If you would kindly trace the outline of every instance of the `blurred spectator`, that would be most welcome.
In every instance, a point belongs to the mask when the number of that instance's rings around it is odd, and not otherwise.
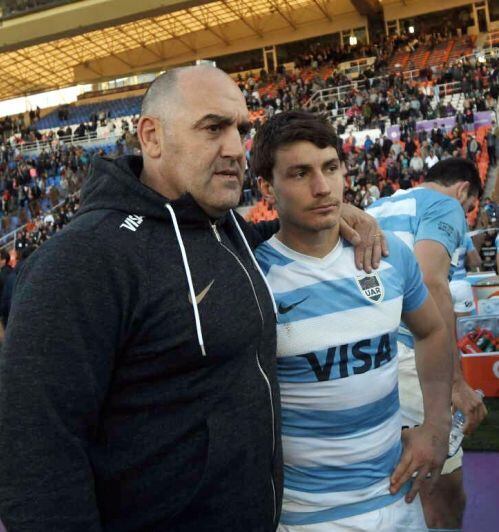
[[[32,245],[23,249],[18,255],[19,259],[14,269],[9,272],[6,278],[1,295],[0,306],[0,311],[2,323],[5,329],[7,327],[10,311],[13,292],[16,279],[23,262],[28,258],[35,249]]]
[[[428,156],[426,157],[425,162],[426,165],[428,169],[431,169],[437,162],[438,164],[439,159],[436,155],[433,149],[431,149]]]

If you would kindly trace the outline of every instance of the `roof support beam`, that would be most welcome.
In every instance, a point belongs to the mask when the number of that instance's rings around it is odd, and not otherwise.
[[[221,2],[225,5],[227,9],[237,16],[240,20],[242,22],[257,35],[261,38],[263,38],[263,33],[259,30],[253,25],[248,22],[247,18],[243,16],[240,12],[236,11],[227,1],[228,0],[221,0]]]
[[[159,54],[155,51],[147,46],[143,43],[140,42],[131,35],[127,33],[119,26],[115,28],[123,35],[134,42],[140,47],[149,52],[155,56],[160,60],[161,60],[165,59]]]
[[[169,34],[171,38],[173,38],[177,40],[193,53],[196,53],[196,50],[184,39],[161,24],[156,20],[155,19],[151,19],[152,24],[153,23],[161,29]],[[166,58],[162,57],[161,59],[162,61]]]
[[[204,27],[204,29],[210,32],[227,46],[229,46],[230,42],[222,35],[217,32],[211,27],[207,24],[201,20],[193,13],[191,9],[187,8],[186,11],[197,21]]]
[[[325,17],[331,22],[332,20],[332,18],[327,9],[325,5],[325,3],[320,0],[312,0],[312,1],[318,8]]]
[[[86,41],[95,46],[101,50],[104,51],[107,56],[110,56],[114,58],[123,64],[128,68],[131,69],[133,68],[131,64],[127,62],[116,54],[110,51],[105,49],[97,40],[94,41],[90,39],[85,35],[87,34],[82,34],[82,36]],[[103,57],[99,57],[101,58],[96,58],[97,60],[99,59],[103,59]]]
[[[278,4],[278,0],[269,0],[270,4],[275,8],[278,13],[288,24],[293,30],[296,30],[297,28],[296,24],[294,23],[289,14],[287,15],[285,14]]]
[[[24,67],[15,61],[15,68],[5,68],[3,63],[1,64],[4,68],[0,68],[0,72],[4,73],[0,84],[6,84],[16,89],[16,93],[19,94],[19,84],[28,88],[28,91],[23,91],[22,94],[34,93],[37,90],[46,90],[46,85],[32,81],[34,80],[22,75],[25,71]],[[15,81],[11,83],[6,80]],[[12,67],[12,63],[7,66]],[[15,60],[15,56],[11,58]]]
[[[54,78],[58,76],[54,71],[50,70],[44,66],[37,62],[36,63],[36,69],[34,69],[34,73],[42,77],[49,75],[50,78]],[[24,54],[22,51],[19,50],[13,53],[21,57],[29,64],[33,64],[33,59]],[[27,77],[26,80],[30,80]]]
[[[103,76],[103,73],[97,70],[93,67],[92,67],[88,61],[83,61],[83,62],[77,58],[76,58],[61,47],[54,45],[54,49],[58,51],[57,52],[61,53],[65,56],[78,64],[78,63],[82,64],[89,70],[95,74],[99,76]]]
[[[23,86],[27,85],[31,85],[30,81],[23,78],[18,77],[12,74],[12,72],[0,69],[0,71],[2,74],[0,83],[0,87],[5,86],[10,87],[15,90],[17,95],[19,92],[19,84],[15,84],[7,80],[17,80]]]

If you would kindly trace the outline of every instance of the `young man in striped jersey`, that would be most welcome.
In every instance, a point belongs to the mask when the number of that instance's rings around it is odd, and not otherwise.
[[[367,212],[375,216],[383,229],[393,231],[417,259],[423,275],[424,281],[434,300],[438,302],[440,313],[446,323],[450,348],[453,355],[453,373],[452,402],[454,407],[460,409],[466,417],[465,433],[469,434],[475,430],[487,413],[481,399],[466,383],[462,374],[456,340],[454,308],[448,281],[453,256],[463,240],[466,229],[465,213],[482,193],[482,186],[477,169],[471,161],[458,158],[449,158],[438,163],[430,169],[421,187],[397,192],[392,196],[375,202]],[[430,494],[423,484],[421,496],[427,524],[432,529],[456,530],[461,528],[465,504],[462,474],[462,448],[446,461],[439,482]],[[423,404],[414,355],[414,340],[402,322],[398,339],[400,360],[399,369],[400,395],[403,426],[413,427],[421,423],[424,417]]]
[[[447,452],[450,423],[450,370],[445,328],[436,306],[427,291],[412,253],[396,237],[387,234],[391,257],[382,260],[379,269],[370,274],[356,270],[352,248],[338,235],[343,193],[343,169],[335,133],[327,122],[306,112],[288,112],[275,116],[261,127],[254,139],[251,162],[253,170],[260,179],[263,194],[278,209],[281,225],[278,234],[257,248],[256,254],[273,292],[278,309],[277,338],[277,362],[282,404],[282,429],[285,471],[283,510],[279,530],[289,532],[426,530],[417,491],[429,473],[433,483],[437,480]],[[401,315],[417,338],[416,351],[425,404],[425,421],[420,427],[405,431],[401,438],[397,367],[397,333]]]

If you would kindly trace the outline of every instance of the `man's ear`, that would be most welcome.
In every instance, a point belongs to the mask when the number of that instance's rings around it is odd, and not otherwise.
[[[467,200],[469,192],[470,184],[470,182],[466,181],[459,181],[457,184],[456,188],[457,194],[457,199],[462,203],[463,203]]]
[[[140,144],[141,145],[142,153],[150,158],[157,158],[161,156],[161,142],[160,142],[162,131],[161,121],[157,118],[148,116],[141,116],[137,125],[137,133]]]
[[[276,201],[272,184],[268,181],[263,178],[264,177],[258,176],[258,183],[259,189],[263,197],[270,205],[274,205]]]

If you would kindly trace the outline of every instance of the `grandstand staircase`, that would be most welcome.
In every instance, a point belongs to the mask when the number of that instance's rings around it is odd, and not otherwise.
[[[429,57],[427,62],[430,66],[434,65],[438,65],[445,64],[448,62],[451,52],[454,47],[456,41],[453,39],[448,39],[450,40],[438,44],[431,53]]]
[[[447,60],[449,64],[461,58],[461,57],[469,55],[473,53],[473,40],[470,45],[470,39],[467,35],[459,38],[455,40],[455,43],[449,54],[448,60]]]
[[[420,45],[416,51],[410,54],[409,65],[411,70],[418,70],[426,67],[429,58],[431,54],[431,51],[427,47]]]
[[[407,65],[409,61],[410,54],[403,50],[398,50],[393,56],[390,62],[389,69],[405,70]]]
[[[443,64],[448,64],[462,57],[473,53],[474,42],[473,37],[466,36],[449,39],[438,44],[432,49],[425,45],[420,45],[416,51],[410,53],[403,50],[398,50],[391,59],[389,68],[392,70],[416,70],[425,68],[431,66],[439,66]],[[499,42],[499,30],[493,34],[491,32],[490,42]]]

